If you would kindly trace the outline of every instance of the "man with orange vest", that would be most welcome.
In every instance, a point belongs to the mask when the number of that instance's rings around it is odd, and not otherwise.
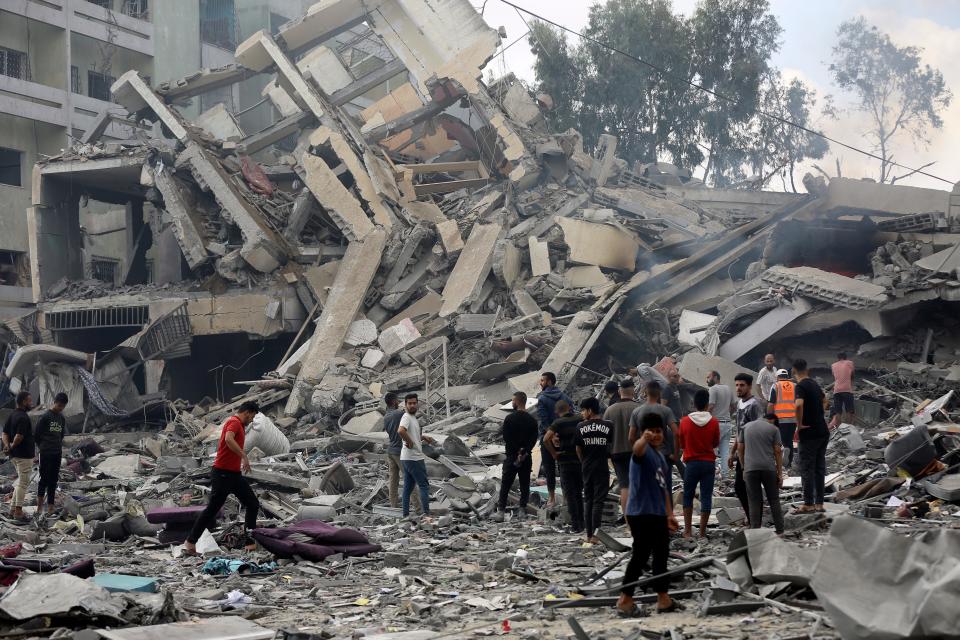
[[[768,411],[775,413],[779,421],[779,429],[783,446],[788,448],[789,453],[786,464],[787,469],[792,466],[794,454],[794,434],[796,430],[796,410],[795,401],[796,397],[795,384],[789,380],[789,372],[780,368],[777,372],[777,380],[771,388],[770,395],[768,399]]]

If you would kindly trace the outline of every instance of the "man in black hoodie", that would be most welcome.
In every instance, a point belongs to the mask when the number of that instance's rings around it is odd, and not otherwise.
[[[570,517],[572,533],[579,533],[583,531],[584,525],[583,478],[580,459],[576,450],[576,440],[580,433],[578,426],[581,418],[573,414],[572,407],[563,399],[556,403],[557,419],[552,423],[543,440],[547,452],[558,464],[564,500]]]
[[[537,396],[537,411],[539,422],[539,435],[541,443],[541,449],[543,449],[543,436],[556,418],[555,405],[560,400],[565,400],[569,405],[573,406],[573,401],[556,386],[557,379],[555,374],[551,372],[545,372],[541,374],[540,381],[541,392]],[[548,455],[542,455],[540,472],[545,476],[549,497],[546,507],[553,507],[556,503],[555,495],[556,485],[556,465],[552,457]]]
[[[499,499],[499,511],[504,512],[506,508],[509,492],[515,478],[519,481],[520,507],[518,514],[520,518],[524,517],[529,498],[532,467],[531,453],[538,436],[537,420],[526,411],[527,395],[518,391],[512,397],[513,410],[503,421],[502,432],[505,448],[505,459],[502,466],[502,475]]]
[[[61,392],[55,395],[53,406],[40,419],[37,424],[35,439],[39,454],[39,473],[37,507],[37,515],[44,515],[44,500],[45,494],[47,499],[47,514],[53,514],[55,507],[55,499],[62,457],[62,445],[66,430],[66,422],[63,412],[68,402],[68,397],[65,393]]]

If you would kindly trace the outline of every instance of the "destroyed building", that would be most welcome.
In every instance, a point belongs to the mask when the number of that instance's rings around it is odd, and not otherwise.
[[[432,615],[431,632],[454,631],[465,610],[489,624],[526,620],[548,637],[566,634],[523,607],[601,595],[607,549],[565,551],[572,578],[542,553],[531,570],[503,550],[551,540],[556,513],[545,509],[529,538],[513,525],[490,525],[503,449],[496,434],[513,391],[536,395],[541,372],[556,372],[561,386],[579,399],[643,363],[677,363],[687,396],[715,369],[729,382],[737,372],[754,370],[767,350],[784,362],[802,356],[821,374],[841,349],[872,374],[859,384],[862,425],[847,425],[840,439],[884,442],[906,416],[924,415],[923,424],[949,420],[949,400],[929,408],[960,376],[954,307],[960,293],[960,197],[950,192],[848,179],[806,180],[807,194],[708,188],[688,171],[666,163],[628,164],[617,157],[614,135],[585,151],[578,131],[549,132],[544,115],[553,101],[510,76],[484,83],[482,69],[496,54],[502,38],[466,0],[322,0],[301,16],[237,42],[233,60],[155,84],[135,68],[119,75],[109,90],[113,101],[69,148],[34,165],[26,218],[32,307],[3,322],[4,393],[33,389],[41,406],[66,389],[72,450],[65,518],[56,530],[77,540],[45,546],[47,532],[11,530],[10,540],[32,544],[69,591],[65,560],[91,555],[119,573],[148,572],[196,613],[200,587],[165,565],[168,543],[183,542],[182,521],[202,504],[209,446],[224,419],[245,399],[257,399],[264,410],[248,441],[264,514],[277,527],[257,540],[275,554],[289,543],[331,549],[310,522],[321,520],[361,529],[371,538],[353,539],[328,565],[291,562],[261,586],[282,606],[306,607],[313,589],[335,604],[301,627],[334,621],[348,637],[350,620],[336,621],[342,605],[371,629],[386,630],[388,617],[365,608],[376,598],[404,613],[403,629],[418,630],[417,616]],[[435,529],[403,530],[384,498],[382,396],[387,391],[420,393],[426,429],[440,441],[428,466],[442,521]],[[811,608],[840,617],[829,602],[812,605],[810,572],[763,570],[761,555],[732,554],[712,593],[740,594],[749,604],[703,601],[704,612],[729,615],[771,607],[803,636]],[[111,282],[90,278],[84,211],[92,206],[116,211],[129,261]],[[254,80],[278,119],[258,125],[211,100]],[[26,607],[31,572],[0,604],[5,620],[23,621],[64,611]],[[143,625],[180,620],[166,606],[128,605],[109,619]],[[457,569],[456,588],[428,588],[431,544]],[[882,474],[870,465],[832,477],[831,488],[848,490]],[[124,540],[143,545],[151,560],[133,568],[114,548]],[[269,610],[263,629],[237,628],[247,638],[296,621]],[[367,554],[379,565],[351,584],[351,556]],[[380,61],[365,67],[344,65],[343,43]],[[519,583],[481,593],[491,575],[507,571]],[[305,587],[326,565],[336,582]],[[419,554],[402,553],[396,539],[414,536]],[[847,563],[853,560],[835,540],[830,550]],[[494,552],[478,552],[480,539],[497,541]],[[803,565],[814,550],[789,548]],[[957,451],[945,435],[939,455]],[[837,537],[860,535],[849,522]],[[755,637],[769,637],[770,626],[758,625]]]

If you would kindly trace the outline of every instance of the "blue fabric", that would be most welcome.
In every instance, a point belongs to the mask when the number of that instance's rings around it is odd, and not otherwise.
[[[653,515],[666,516],[665,493],[667,486],[667,480],[670,470],[663,455],[651,446],[647,447],[642,457],[632,456],[630,471],[630,488],[626,514],[631,516],[640,515]]]
[[[425,461],[421,460],[401,460],[404,478],[402,497],[402,513],[404,517],[409,516],[410,506],[410,499],[415,483],[419,488],[422,509],[424,514],[429,514],[429,486]]]
[[[687,462],[685,468],[683,502],[684,508],[692,508],[698,484],[700,488],[700,495],[701,513],[710,512],[712,507],[712,496],[715,478],[715,462],[695,460]]]
[[[202,569],[202,573],[210,575],[226,575],[241,572],[245,574],[265,573],[269,573],[277,570],[278,566],[276,562],[270,562],[259,564],[252,562],[242,560],[223,557],[215,557],[207,560]]]

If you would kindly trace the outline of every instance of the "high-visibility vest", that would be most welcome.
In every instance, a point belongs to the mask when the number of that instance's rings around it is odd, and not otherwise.
[[[789,423],[796,422],[795,389],[794,383],[787,380],[778,380],[775,385],[776,391],[776,401],[773,406],[773,410],[780,421]]]

